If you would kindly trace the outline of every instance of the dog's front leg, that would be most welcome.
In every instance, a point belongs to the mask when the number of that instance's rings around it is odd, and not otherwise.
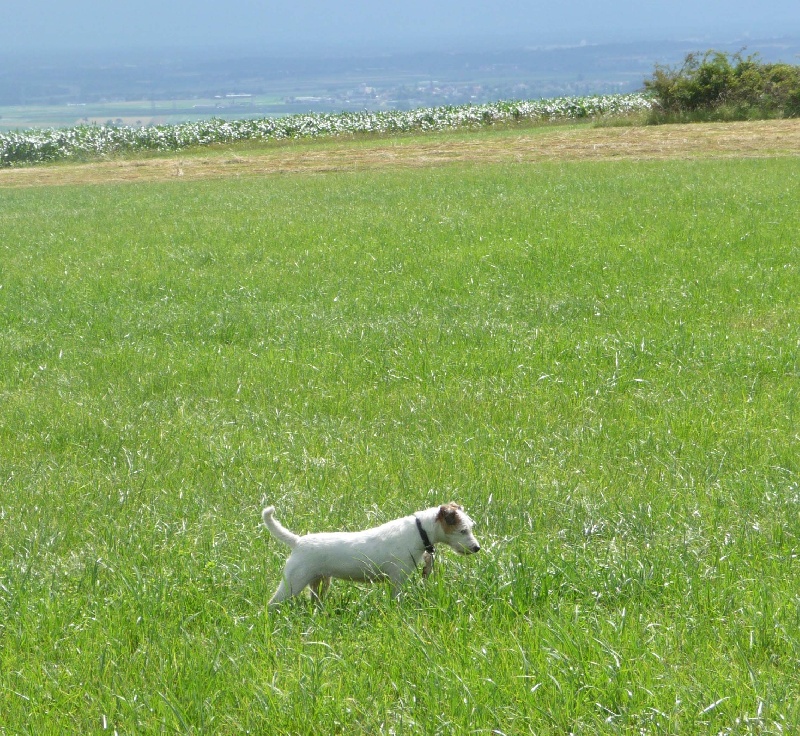
[[[396,569],[388,576],[390,582],[392,595],[395,600],[399,599],[402,593],[403,587],[409,576],[409,571],[402,569]]]

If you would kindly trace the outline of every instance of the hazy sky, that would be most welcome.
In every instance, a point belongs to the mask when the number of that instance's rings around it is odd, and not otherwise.
[[[384,45],[393,49],[470,42],[499,45],[506,40],[532,45],[633,39],[716,38],[733,41],[746,36],[800,35],[800,0],[561,0],[339,0],[147,0],[118,3],[113,0],[39,0],[32,2],[4,2],[0,27],[0,52],[215,46],[220,47],[245,46],[305,53],[314,45],[343,50]]]

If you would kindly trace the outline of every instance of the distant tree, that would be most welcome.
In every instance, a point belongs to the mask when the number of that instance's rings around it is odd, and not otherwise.
[[[686,56],[682,65],[678,67],[656,65],[652,76],[645,80],[645,89],[655,96],[659,109],[654,112],[655,120],[674,119],[742,119],[762,117],[791,117],[800,115],[800,67],[782,63],[762,63],[757,55],[743,56],[741,51],[734,54],[710,50],[703,53],[693,52]]]

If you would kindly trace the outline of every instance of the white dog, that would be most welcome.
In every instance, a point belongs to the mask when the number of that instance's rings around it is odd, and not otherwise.
[[[355,532],[317,533],[299,536],[286,529],[273,516],[275,508],[271,505],[262,512],[263,522],[273,536],[290,547],[292,551],[286,562],[281,583],[269,603],[271,609],[287,598],[297,595],[307,586],[311,586],[312,596],[320,602],[332,578],[355,581],[390,580],[395,597],[400,593],[400,587],[420,563],[424,562],[423,575],[427,576],[431,571],[435,544],[443,542],[460,554],[476,553],[481,549],[472,532],[473,522],[460,506],[450,503],[391,521],[371,529]]]

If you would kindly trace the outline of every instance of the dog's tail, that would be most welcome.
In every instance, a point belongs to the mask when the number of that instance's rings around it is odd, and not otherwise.
[[[274,506],[269,506],[263,510],[262,515],[263,522],[273,536],[291,548],[295,547],[300,537],[283,527],[273,516],[275,510]]]

